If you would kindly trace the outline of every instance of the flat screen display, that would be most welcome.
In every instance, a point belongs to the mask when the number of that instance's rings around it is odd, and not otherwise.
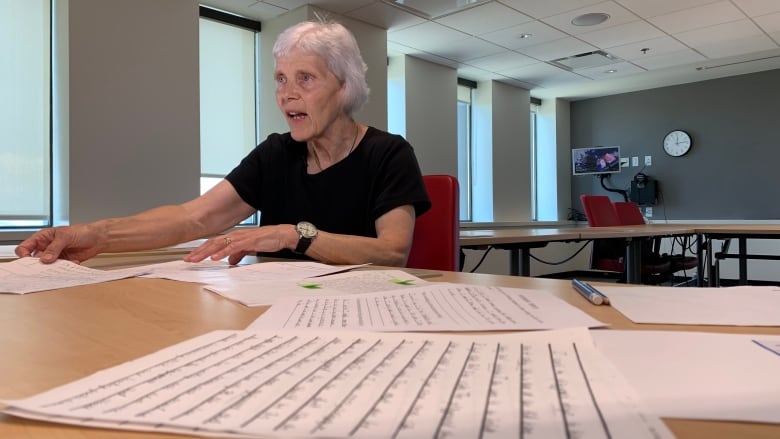
[[[620,146],[600,146],[602,147],[580,148],[572,149],[572,153],[573,175],[579,175],[613,173],[620,172]]]

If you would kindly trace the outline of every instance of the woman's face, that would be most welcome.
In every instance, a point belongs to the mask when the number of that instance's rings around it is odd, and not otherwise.
[[[290,128],[292,137],[297,141],[307,141],[316,139],[324,134],[333,122],[341,113],[341,102],[343,90],[343,85],[328,68],[324,60],[318,56],[295,50],[286,56],[277,59],[275,75],[277,104],[285,117]]]

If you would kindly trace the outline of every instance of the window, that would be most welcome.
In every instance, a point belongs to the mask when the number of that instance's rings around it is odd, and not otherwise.
[[[3,0],[0,4],[0,51],[3,55],[3,66],[0,70],[0,129],[3,133],[0,139],[0,228],[39,227],[51,225],[51,5],[49,0]]]
[[[209,18],[203,18],[204,12],[202,7],[200,23],[200,122],[201,148],[201,195],[220,181],[258,144],[259,123],[258,98],[259,45],[258,24],[256,28],[249,29],[220,19],[232,20],[238,17],[207,9]],[[246,220],[241,224],[258,224],[255,215]]]
[[[460,209],[460,221],[472,221],[471,191],[472,161],[472,144],[471,131],[472,113],[471,109],[473,89],[476,85],[463,80],[459,80],[458,91],[457,113],[458,147],[458,178],[460,189],[460,197],[459,201]]]

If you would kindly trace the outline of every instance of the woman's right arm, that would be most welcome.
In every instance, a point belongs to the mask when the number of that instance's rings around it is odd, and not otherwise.
[[[39,257],[42,262],[50,263],[59,258],[80,263],[100,253],[133,251],[159,248],[215,234],[235,225],[253,213],[254,209],[240,198],[231,184],[224,180],[205,194],[181,205],[171,205],[158,207],[127,217],[106,219],[84,224],[43,229],[21,243],[16,249],[16,254],[20,257],[33,256]]]

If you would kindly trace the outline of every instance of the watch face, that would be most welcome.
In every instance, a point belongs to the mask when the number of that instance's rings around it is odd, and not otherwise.
[[[667,134],[664,139],[663,144],[664,151],[671,156],[676,157],[682,156],[690,150],[692,143],[691,137],[687,132],[680,130],[674,130]]]
[[[296,227],[298,232],[305,238],[312,238],[317,235],[317,230],[315,226],[309,222],[303,221],[298,223]]]

